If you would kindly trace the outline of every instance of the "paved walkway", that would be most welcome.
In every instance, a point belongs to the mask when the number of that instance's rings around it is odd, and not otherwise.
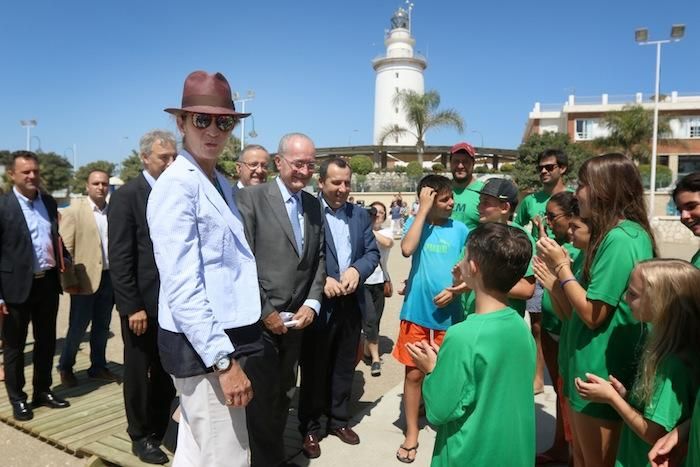
[[[395,458],[395,451],[403,440],[400,404],[402,390],[403,368],[389,354],[398,333],[399,314],[402,298],[396,295],[388,300],[381,326],[380,350],[384,353],[382,375],[378,378],[371,378],[368,365],[359,363],[355,376],[352,408],[357,424],[356,429],[363,442],[358,446],[347,446],[334,437],[326,438],[321,442],[322,456],[311,463],[301,455],[293,460],[301,465],[326,466],[370,466],[401,465]],[[85,466],[85,459],[79,459],[10,426],[0,423],[0,464],[7,467],[46,466]],[[551,385],[545,387],[545,393],[536,397],[538,436],[538,451],[546,448],[551,441],[553,427],[554,397]],[[108,359],[114,362],[123,363],[122,344],[118,314],[114,311],[111,328],[114,335],[108,342]],[[427,425],[420,434],[420,446],[415,466],[429,466],[434,439],[434,431]],[[392,250],[389,263],[392,277],[397,283],[407,277],[411,260],[401,257],[398,245]],[[662,256],[682,257],[689,260],[696,246],[661,245]],[[60,305],[57,334],[62,337],[67,329],[69,297],[63,295]],[[89,353],[89,346],[84,343],[81,352]],[[493,416],[505,416],[500,413]]]

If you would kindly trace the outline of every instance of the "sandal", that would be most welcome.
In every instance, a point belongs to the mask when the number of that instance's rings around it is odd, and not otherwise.
[[[405,447],[404,445],[400,445],[399,450],[396,454],[398,460],[403,463],[413,463],[417,454],[417,449],[419,446],[418,442],[416,445],[410,448]],[[406,456],[401,456],[400,451],[402,449],[406,452]],[[408,457],[412,451],[415,453],[413,458]]]

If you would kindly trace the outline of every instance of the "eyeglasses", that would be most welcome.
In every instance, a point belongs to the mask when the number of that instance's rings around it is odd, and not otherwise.
[[[267,164],[259,161],[255,162],[250,162],[238,161],[239,163],[245,165],[249,170],[253,171],[260,168],[260,169],[265,170],[267,169]]]
[[[556,168],[558,167],[558,164],[545,164],[541,165],[538,165],[537,168],[538,172],[541,172],[543,169],[547,171],[547,172],[551,172]]]
[[[217,128],[224,132],[230,131],[236,125],[236,117],[229,115],[213,115],[209,114],[193,113],[192,116],[192,120],[193,126],[199,129],[205,129],[209,127],[214,119]]]
[[[279,157],[292,167],[298,170],[300,170],[304,168],[306,168],[310,171],[314,170],[316,166],[315,162],[305,162],[297,160],[295,161],[290,161],[283,156],[281,155]]]
[[[565,213],[561,213],[557,214],[550,212],[546,212],[546,214],[545,215],[548,221],[552,222],[559,218],[560,217],[565,215]]]

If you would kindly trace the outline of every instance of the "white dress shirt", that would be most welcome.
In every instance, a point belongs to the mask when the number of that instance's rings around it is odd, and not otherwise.
[[[108,206],[107,202],[102,210],[88,196],[88,200],[94,217],[101,242],[103,271],[109,270],[108,243],[108,225],[107,216]]]

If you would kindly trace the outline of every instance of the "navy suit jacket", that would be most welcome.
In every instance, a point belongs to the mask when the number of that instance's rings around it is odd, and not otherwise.
[[[351,245],[351,262],[350,266],[356,268],[360,275],[359,284],[355,292],[362,315],[366,317],[366,296],[364,284],[365,280],[372,274],[379,262],[380,255],[372,228],[372,221],[366,209],[356,204],[347,203],[342,209],[346,209]],[[340,273],[335,243],[336,239],[332,238],[332,233],[327,222],[323,203],[321,203],[325,231],[326,275],[340,281]],[[332,312],[334,299],[323,298],[322,311]]]

